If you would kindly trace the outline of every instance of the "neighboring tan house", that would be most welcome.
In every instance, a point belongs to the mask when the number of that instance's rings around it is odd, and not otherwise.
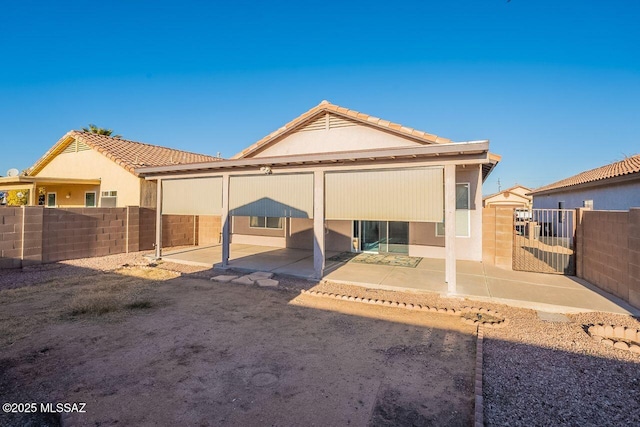
[[[620,161],[587,171],[536,189],[530,193],[533,197],[533,207],[539,209],[571,209],[581,207],[586,207],[597,210],[627,210],[632,207],[640,207],[640,155],[635,155]]]
[[[480,261],[482,257],[482,183],[501,157],[490,153],[488,141],[457,142],[364,114],[324,101],[230,159],[198,164],[137,168],[137,172],[149,180],[161,182],[161,198],[158,202],[159,223],[162,214],[213,215],[220,217],[222,228],[222,264],[228,265],[230,242],[313,250],[315,277],[323,277],[326,251],[393,253],[446,259],[446,281],[455,288],[455,259]],[[161,256],[161,246],[157,240],[157,256]]]
[[[531,208],[532,204],[532,197],[527,194],[531,192],[531,189],[517,184],[512,187],[494,194],[488,195],[483,198],[483,207],[499,207],[522,208]]]
[[[65,135],[30,168],[19,176],[0,178],[0,191],[13,190],[28,190],[28,205],[44,205],[48,207],[120,207],[129,206],[156,207],[156,184],[141,178],[135,171],[137,167],[178,165],[199,162],[217,162],[219,158],[96,134],[78,131],[70,131]]]

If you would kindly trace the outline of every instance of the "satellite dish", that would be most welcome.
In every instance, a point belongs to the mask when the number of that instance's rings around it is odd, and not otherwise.
[[[19,175],[19,170],[14,168],[7,170],[7,176],[10,177],[14,177]]]

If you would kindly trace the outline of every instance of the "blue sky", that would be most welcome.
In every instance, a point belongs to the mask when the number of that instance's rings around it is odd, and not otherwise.
[[[0,30],[0,175],[10,168],[27,169],[69,129],[78,129],[90,123],[113,129],[125,138],[202,153],[231,156],[325,99],[333,103],[459,141],[490,139],[491,150],[504,158],[485,184],[485,194],[515,183],[536,187],[640,152],[640,25],[640,2],[633,0],[608,1],[480,0],[400,2],[189,1],[173,2],[158,1],[60,2],[23,0],[3,3]]]

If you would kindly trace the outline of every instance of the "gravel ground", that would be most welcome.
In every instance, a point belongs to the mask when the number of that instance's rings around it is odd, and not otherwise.
[[[625,326],[640,329],[640,321],[632,317],[605,313],[584,313],[567,315],[568,322],[550,322],[541,320],[536,311],[510,307],[498,304],[480,303],[452,298],[442,298],[435,294],[405,293],[332,283],[320,283],[279,276],[280,286],[291,290],[308,289],[441,307],[452,308],[474,305],[496,310],[509,319],[509,324],[503,329],[485,329],[484,348],[484,378],[485,422],[487,426],[623,426],[640,425],[640,355],[623,350],[607,347],[593,340],[585,331],[588,325],[600,323]],[[20,270],[5,270],[0,273],[0,290],[42,284],[63,276],[95,274],[116,269],[126,265],[150,265],[150,260],[144,257],[147,252],[68,261]],[[157,267],[196,277],[209,278],[222,273],[207,268],[162,262]]]

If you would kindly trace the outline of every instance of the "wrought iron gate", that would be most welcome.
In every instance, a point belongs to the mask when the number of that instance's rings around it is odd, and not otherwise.
[[[568,209],[514,209],[514,218],[513,263],[514,270],[575,275],[575,254],[574,247],[575,225],[575,211]]]

